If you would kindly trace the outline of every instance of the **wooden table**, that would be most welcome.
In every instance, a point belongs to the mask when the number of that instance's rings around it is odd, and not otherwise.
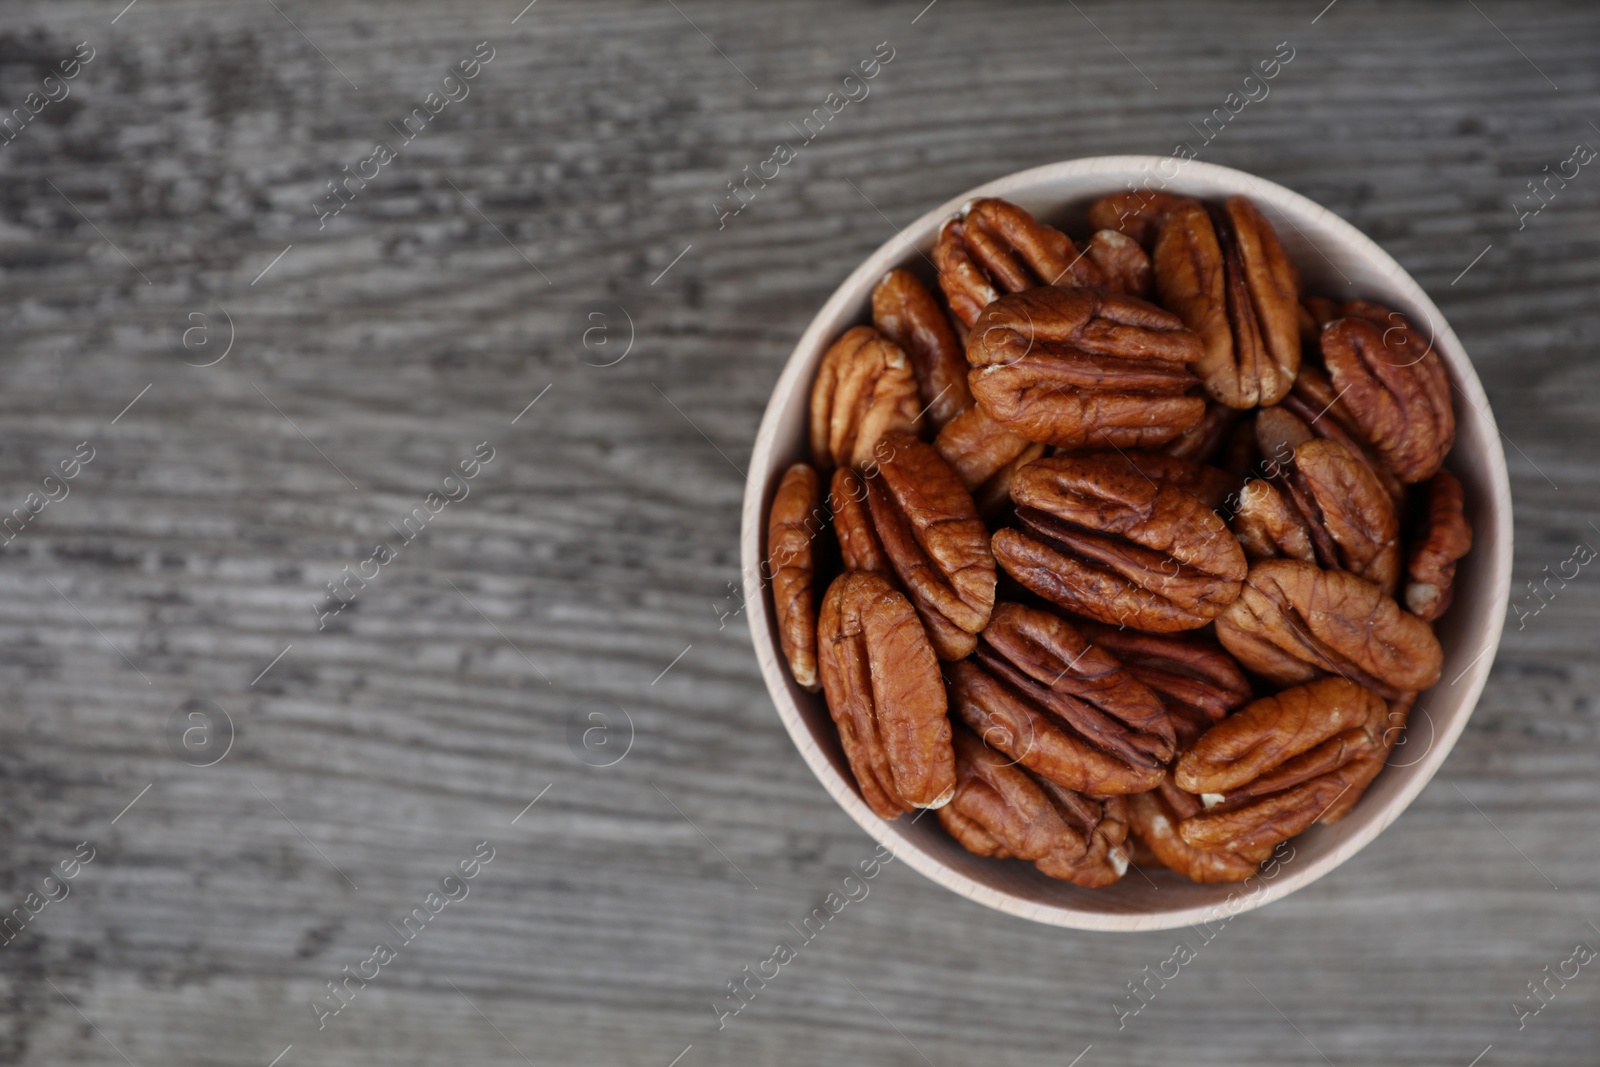
[[[1103,4],[602,2],[211,5],[116,1],[12,8],[0,39],[0,105],[26,108],[1,150],[6,386],[0,430],[0,516],[22,506],[0,548],[2,904],[29,919],[0,954],[0,1061],[27,1064],[910,1064],[1594,1064],[1600,1055],[1600,963],[1579,968],[1519,1030],[1515,1004],[1599,935],[1600,581],[1591,568],[1537,600],[1527,587],[1600,538],[1595,297],[1600,176],[1587,166],[1532,216],[1527,184],[1600,137],[1600,11],[1580,3]],[[1517,505],[1516,613],[1474,721],[1441,775],[1379,842],[1313,888],[1231,923],[1119,1028],[1115,1002],[1172,956],[1179,932],[1116,937],[1047,929],[985,911],[892,864],[734,1018],[711,1007],[873,849],[802,766],[771,710],[738,609],[736,531],[748,449],[772,382],[809,315],[859,259],[932,204],[992,176],[1063,157],[1172,150],[1283,43],[1294,52],[1264,97],[1213,128],[1200,155],[1297,188],[1364,228],[1429,288],[1474,356],[1505,434]],[[735,217],[726,185],[767,158],[882,41],[888,63]],[[74,79],[45,82],[85,42]]]

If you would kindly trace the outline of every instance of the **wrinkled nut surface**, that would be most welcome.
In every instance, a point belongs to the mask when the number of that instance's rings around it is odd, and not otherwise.
[[[848,762],[869,807],[882,818],[893,819],[905,811],[947,804],[955,789],[955,774],[945,691],[931,645],[911,603],[880,575],[849,571],[833,581],[824,597],[818,629],[818,658],[823,689]]]
[[[1426,690],[1438,680],[1442,666],[1442,649],[1428,624],[1407,612],[1372,583],[1348,572],[1323,570],[1312,563],[1290,560],[1263,560],[1252,565],[1239,597],[1215,620],[1218,639],[1243,667],[1281,685],[1298,685],[1328,673],[1354,681],[1392,700],[1407,692]]]
[[[953,668],[950,676],[957,714],[989,744],[1046,778],[1072,789],[1102,795],[1136,791],[1158,782],[1175,751],[1174,730],[1160,697],[1103,649],[1089,643],[1072,625],[1054,614],[1015,603],[998,604],[973,658]]]
[[[833,516],[834,533],[840,548],[843,566],[846,571],[868,571],[891,576],[895,574],[874,529],[867,501],[868,491],[863,477],[852,468],[842,467],[835,471],[831,484],[828,504]]]
[[[1179,205],[1194,202],[1187,198],[1151,189],[1131,189],[1103,197],[1092,204],[1088,212],[1089,223],[1096,230],[1113,230],[1127,235],[1147,249],[1153,245],[1159,228],[1167,213]]]
[[[939,658],[954,660],[970,654],[977,641],[976,635],[987,625],[994,602],[997,571],[987,532],[969,492],[931,446],[908,434],[894,431],[883,439],[889,453],[880,463],[877,477],[866,480],[868,506],[880,546],[927,628],[928,635]]]
[[[1020,529],[1000,529],[993,537],[994,556],[1006,572],[1031,591],[1071,611],[1100,622],[1155,632],[1170,632],[1202,627],[1236,599],[1248,566],[1238,542],[1215,512],[1191,492],[1147,479],[1119,459],[1056,456],[1037,460],[1018,471],[1012,485]]]
[[[1205,350],[1193,368],[1215,400],[1237,409],[1274,404],[1289,392],[1300,364],[1299,277],[1267,219],[1243,197],[1230,197],[1221,208],[1209,209],[1195,201],[1175,205],[1165,214],[1155,243],[1153,258],[1156,287],[1162,305],[1171,309],[1200,336]]]
[[[1280,410],[1294,415],[1315,436],[1337,442],[1347,448],[1370,468],[1394,501],[1399,502],[1404,498],[1405,488],[1368,442],[1360,426],[1347,410],[1343,397],[1335,392],[1332,382],[1321,368],[1303,364],[1291,392],[1281,403]]]
[[[1251,699],[1252,687],[1234,659],[1213,641],[1192,633],[1161,635],[1084,622],[1077,628],[1095,645],[1111,653],[1132,675],[1156,693],[1169,711],[1180,747],[1193,742],[1200,734]]]
[[[1343,396],[1344,409],[1359,426],[1367,441],[1403,484],[1425,481],[1439,469],[1454,442],[1455,424],[1449,380],[1443,363],[1433,346],[1395,312],[1391,323],[1386,326],[1365,317],[1345,317],[1329,323],[1318,337],[1332,387]]]
[[[1145,452],[1113,452],[1091,457],[1113,463],[1119,461],[1129,469],[1149,480],[1177,487],[1194,495],[1213,510],[1220,510],[1238,487],[1238,479],[1225,470],[1169,454]]]
[[[1399,520],[1391,497],[1371,467],[1357,453],[1334,440],[1316,438],[1304,423],[1286,409],[1264,408],[1257,416],[1257,436],[1262,453],[1270,458],[1262,466],[1271,490],[1256,482],[1243,493],[1233,528],[1251,559],[1281,555],[1318,562],[1323,568],[1347,570],[1373,581],[1387,595],[1394,594],[1400,575]]]
[[[1040,222],[1019,206],[1000,199],[987,198],[973,201],[964,209],[962,217],[945,223],[934,245],[933,259],[942,289],[956,318],[970,328],[984,307],[1002,295],[1044,286],[1062,285],[1077,286],[1105,284],[1100,270],[1088,257],[1081,255],[1071,239],[1059,230]]]
[[[1248,559],[1252,561],[1282,557],[1314,562],[1317,555],[1312,543],[1312,534],[1303,515],[1288,503],[1271,482],[1261,479],[1251,479],[1240,491],[1238,507],[1232,522],[1232,528]]]
[[[821,481],[815,469],[799,462],[785,471],[774,496],[768,520],[768,566],[780,643],[796,683],[813,692],[818,688],[817,661],[817,611],[815,587],[816,537],[826,527],[826,511],[822,508]]]
[[[1372,751],[1353,760],[1333,773],[1345,785],[1345,791],[1324,809],[1317,821],[1323,824],[1334,824],[1350,812],[1387,763],[1395,748],[1404,742],[1407,720],[1417,697],[1416,693],[1408,693],[1387,703],[1387,711],[1379,745]]]
[[[1405,695],[1395,706],[1365,691],[1365,721],[1280,764],[1255,781],[1225,797],[1205,797],[1212,806],[1180,823],[1179,834],[1196,847],[1247,852],[1276,844],[1299,833],[1318,821],[1332,822],[1347,812],[1382,768],[1399,730],[1390,723],[1402,725],[1412,694]],[[1291,689],[1278,696],[1298,700],[1299,689]],[[1343,680],[1325,679],[1314,686]],[[1236,745],[1243,740],[1237,736],[1230,739]],[[1212,730],[1219,732],[1231,719]]]
[[[1136,240],[1113,229],[1102,229],[1093,234],[1086,246],[1084,254],[1098,269],[1102,277],[1104,287],[1126,295],[1148,300],[1154,293],[1153,269],[1149,256]]]
[[[1195,426],[1204,415],[1205,401],[1190,394],[1199,384],[1187,367],[1200,353],[1198,338],[1174,316],[1150,304],[1106,290],[1044,287],[1002,297],[989,305],[977,319],[968,342],[971,390],[978,404],[998,424],[1029,439],[1065,448],[1098,447],[1139,448],[1164,444]]]
[[[1178,788],[1196,795],[1217,794],[1228,800],[1239,790],[1254,796],[1290,787],[1343,764],[1366,750],[1355,750],[1362,740],[1344,735],[1354,732],[1373,745],[1378,741],[1361,730],[1370,720],[1381,719],[1386,708],[1379,696],[1344,678],[1329,677],[1258,699],[1211,728],[1177,760],[1172,777]]]
[[[1168,781],[1155,790],[1125,798],[1130,827],[1137,840],[1147,846],[1159,863],[1201,884],[1227,883],[1245,880],[1255,872],[1265,857],[1258,852],[1248,855],[1227,851],[1215,851],[1198,848],[1188,843],[1178,832],[1179,824],[1202,809],[1199,799],[1180,791]]]
[[[915,275],[905,269],[895,269],[887,273],[872,293],[872,319],[877,330],[901,348],[910,358],[919,385],[921,402],[927,417],[935,429],[941,428],[973,403],[967,383],[968,368],[963,345],[958,340],[945,313],[934,297]]]
[[[1424,486],[1421,524],[1407,562],[1408,581],[1405,590],[1406,607],[1425,621],[1434,621],[1443,615],[1452,601],[1457,561],[1471,551],[1472,531],[1464,511],[1464,494],[1460,481],[1446,469],[1440,469]]]
[[[1127,856],[1123,846],[1127,831],[1125,808],[1120,797],[1098,799],[1087,797],[1034,776],[990,748],[969,731],[958,727],[955,732],[957,787],[952,802],[937,812],[941,823],[967,850],[979,855],[1034,861],[1042,873],[1089,887],[1101,887],[1115,882],[1127,869]]]
[[[922,422],[919,387],[908,358],[898,346],[869,326],[858,326],[846,332],[825,353],[812,390],[810,408],[810,437],[814,464],[825,474],[840,466],[866,467],[873,461],[876,443],[891,430],[919,431]]]
[[[1034,447],[1034,442],[1001,426],[988,416],[980,406],[973,405],[960,413],[942,428],[935,441],[935,449],[957,473],[969,490],[976,491]]]

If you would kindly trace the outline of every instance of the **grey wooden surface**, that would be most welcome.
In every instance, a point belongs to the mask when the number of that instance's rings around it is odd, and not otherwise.
[[[0,953],[0,1061],[27,1064],[674,1064],[1541,1064],[1600,1063],[1600,962],[1579,969],[1520,1030],[1513,1004],[1600,932],[1599,577],[1589,568],[1539,603],[1525,587],[1600,535],[1600,372],[1596,368],[1600,176],[1588,166],[1519,230],[1515,203],[1580,141],[1600,146],[1600,12],[1585,3],[979,4],[973,1],[734,5],[697,1],[389,4],[95,2],[5,6],[0,43],[0,113],[10,113],[83,40],[96,56],[0,153],[1,515],[86,440],[96,457],[0,553],[0,907],[14,909],[85,840],[95,857]],[[933,203],[1006,171],[1078,155],[1170,151],[1285,40],[1296,57],[1200,154],[1305,192],[1373,235],[1432,292],[1475,359],[1505,434],[1515,490],[1519,603],[1476,717],[1438,779],[1378,842],[1321,883],[1229,925],[1119,1030],[1114,1001],[1173,954],[1180,932],[1114,936],[1045,929],[980,909],[893,863],[722,1030],[711,1005],[873,852],[797,759],[766,698],[732,589],[745,458],[772,382],[811,313],[861,257]],[[320,1031],[310,1005],[484,840],[495,858]],[[894,59],[724,230],[712,205],[885,40]],[[495,58],[323,230],[311,205],[486,40]],[[394,530],[484,440],[495,458],[408,544]],[[382,540],[400,547],[322,631],[313,602]]]

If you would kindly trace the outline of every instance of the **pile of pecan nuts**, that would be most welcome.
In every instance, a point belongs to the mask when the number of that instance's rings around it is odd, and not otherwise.
[[[872,294],[872,324],[851,328],[826,351],[810,397],[810,462],[787,468],[774,492],[768,529],[768,570],[781,645],[796,683],[823,692],[863,800],[884,819],[932,807],[946,830],[973,854],[1033,862],[1043,874],[1093,888],[1117,882],[1131,863],[1168,867],[1200,883],[1246,879],[1284,839],[1349,813],[1397,743],[1416,695],[1438,681],[1443,656],[1432,625],[1449,607],[1455,567],[1472,542],[1459,481],[1442,467],[1456,434],[1448,372],[1430,342],[1399,314],[1372,303],[1308,297],[1271,224],[1246,198],[1211,203],[1145,190],[1110,195],[1089,208],[1092,235],[1082,244],[1003,199],[978,199],[942,227],[932,254],[942,300],[909,270],[890,271]]]

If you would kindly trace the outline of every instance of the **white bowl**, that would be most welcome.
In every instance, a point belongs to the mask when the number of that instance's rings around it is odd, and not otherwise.
[[[1185,162],[1164,189],[1207,199],[1243,194],[1265,212],[1304,277],[1308,294],[1369,299],[1405,312],[1421,332],[1430,332],[1456,387],[1457,440],[1446,465],[1463,481],[1474,537],[1472,552],[1460,562],[1454,603],[1438,628],[1445,655],[1441,682],[1419,698],[1403,743],[1352,812],[1334,826],[1318,826],[1292,839],[1293,856],[1245,884],[1197,885],[1169,871],[1132,871],[1112,887],[1094,890],[1047,878],[1028,863],[969,855],[931,818],[882,820],[865,805],[851,776],[823,698],[800,689],[789,675],[775,630],[769,590],[760,579],[767,513],[778,478],[790,463],[807,458],[808,397],[813,378],[826,347],[848,327],[870,321],[870,292],[888,270],[904,266],[934,282],[928,255],[940,225],[974,197],[1005,197],[1077,237],[1087,237],[1086,208],[1098,197],[1173,171],[1169,157],[1115,155],[1055,163],[1007,176],[954,197],[909,225],[854,270],[818,312],[798,342],[775,388],[756,438],[744,504],[741,539],[745,597],[756,653],[780,718],[822,786],[867,833],[928,878],[984,905],[1034,921],[1084,929],[1137,931],[1179,927],[1262,906],[1317,879],[1351,857],[1400,815],[1434,775],[1467,723],[1491,667],[1508,603],[1512,553],[1512,518],[1508,475],[1497,428],[1477,375],[1456,336],[1419,285],[1380,247],[1342,219],[1295,192],[1240,171],[1197,161]]]

